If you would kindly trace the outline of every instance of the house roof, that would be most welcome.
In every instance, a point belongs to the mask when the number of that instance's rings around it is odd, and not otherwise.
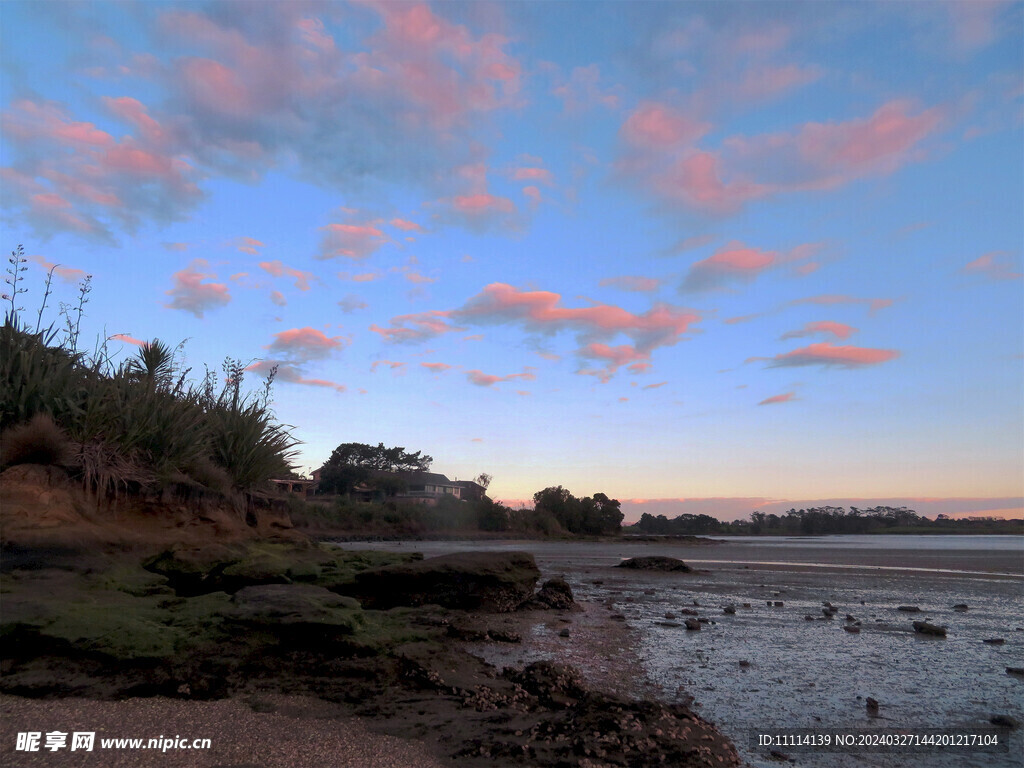
[[[393,476],[404,481],[408,484],[426,484],[454,486],[459,484],[453,482],[444,475],[439,473],[427,472],[397,472],[395,473],[381,473],[377,476]]]

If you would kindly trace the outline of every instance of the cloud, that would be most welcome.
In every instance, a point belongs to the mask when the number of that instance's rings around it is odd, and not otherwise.
[[[645,148],[669,148],[690,145],[707,133],[711,126],[709,124],[694,120],[675,110],[667,104],[655,102],[643,102],[628,116],[621,129],[621,135],[630,144]]]
[[[753,281],[757,276],[777,262],[778,253],[745,247],[742,243],[734,243],[719,250],[711,256],[692,265],[680,287],[680,291],[691,292],[711,290],[724,287],[730,283],[745,283]]]
[[[110,340],[115,340],[141,347],[143,345],[147,343],[146,341],[137,339],[127,334],[114,334],[109,337]]]
[[[795,399],[795,392],[788,392],[786,393],[772,396],[765,399],[758,403],[758,405],[765,405],[789,402]]]
[[[535,380],[536,376],[528,366],[522,373],[503,376],[498,376],[489,374],[485,374],[478,370],[471,370],[466,373],[468,380],[475,385],[483,387],[491,387],[498,383],[517,380]]]
[[[623,88],[619,86],[602,87],[600,69],[597,63],[585,67],[581,66],[574,67],[567,79],[563,76],[551,92],[562,100],[565,113],[574,114],[598,107],[613,109],[618,108]]]
[[[294,287],[302,291],[308,291],[310,288],[309,282],[313,277],[313,273],[285,266],[280,260],[259,262],[258,266],[262,269],[275,277],[279,277],[287,275],[295,279]]]
[[[598,303],[588,307],[570,308],[561,306],[561,295],[546,291],[522,291],[504,283],[491,283],[461,308],[447,313],[452,319],[471,324],[519,324],[531,333],[550,334],[566,331],[575,331],[583,344],[605,341],[620,333],[632,338],[637,351],[647,353],[656,348],[676,344],[692,324],[701,319],[696,312],[658,303],[645,313],[635,314],[616,306]]]
[[[617,163],[618,172],[666,205],[720,215],[734,213],[749,202],[781,194],[835,189],[862,178],[890,175],[905,165],[925,158],[923,142],[940,128],[945,116],[939,108],[916,110],[908,100],[892,100],[881,105],[870,116],[829,123],[808,122],[787,133],[730,136],[714,147],[700,145],[708,126],[691,120],[664,104],[646,103],[629,116],[620,130],[628,146]],[[788,71],[791,77],[798,77],[802,69],[784,69],[771,74],[758,74],[757,78],[779,76]]]
[[[281,292],[275,290],[271,292],[270,296],[272,303],[278,306],[287,306],[287,301]]]
[[[552,173],[548,169],[537,167],[518,167],[511,169],[510,174],[511,178],[515,181],[527,181],[540,183],[550,185],[553,181]]]
[[[650,352],[641,352],[628,345],[621,345],[613,347],[600,343],[592,343],[580,349],[578,353],[581,358],[602,360],[606,363],[605,368],[596,370],[588,369],[582,369],[577,372],[584,375],[595,375],[604,383],[610,380],[617,370],[624,365],[629,365],[631,370],[638,372],[649,362]]]
[[[385,360],[377,360],[372,363],[371,368],[371,372],[375,372],[378,367],[385,366],[394,371],[400,370],[407,365],[405,362],[401,362]]]
[[[659,388],[667,384],[667,381],[660,382],[649,384],[642,387],[643,390],[647,390]]]
[[[389,225],[404,231],[413,231],[422,232],[423,228],[417,223],[399,218],[392,218]]]
[[[317,387],[333,389],[338,392],[344,392],[348,389],[345,385],[329,380],[314,378],[307,378],[299,366],[286,361],[278,360],[262,360],[249,365],[245,370],[254,372],[267,377],[276,366],[275,382],[284,382]]]
[[[443,363],[421,363],[420,365],[428,370],[432,373],[437,374],[443,373],[451,369],[453,366]]]
[[[54,274],[63,281],[69,283],[77,283],[87,277],[85,270],[68,267],[51,262],[41,255],[33,255],[28,257],[28,260],[37,264],[44,270],[48,272],[52,270]]]
[[[841,304],[859,304],[868,305],[870,314],[874,314],[880,310],[890,306],[896,301],[892,299],[876,299],[858,298],[847,295],[824,294],[798,299],[788,302],[787,306],[797,306],[807,304],[811,304],[829,306]]]
[[[397,316],[391,319],[392,326],[388,328],[381,327],[376,324],[370,325],[370,330],[381,335],[385,341],[395,343],[412,343],[419,342],[436,337],[445,333],[463,331],[467,329],[452,325],[446,321],[447,312],[434,310],[434,311]]]
[[[608,286],[615,287],[629,291],[644,292],[655,291],[661,286],[662,282],[660,279],[637,276],[620,276],[616,277],[606,278],[600,281],[599,285],[603,287]]]
[[[830,334],[840,340],[844,340],[859,329],[842,323],[831,321],[819,321],[806,324],[801,330],[787,332],[780,337],[780,340],[784,340],[809,336],[819,334]]]
[[[1007,252],[993,251],[984,254],[963,267],[961,271],[966,274],[979,275],[995,281],[1014,280],[1022,277],[1022,273],[1014,271],[1012,262]]]
[[[883,363],[899,357],[899,351],[848,346],[835,346],[828,342],[817,343],[769,358],[750,358],[747,362],[758,360],[767,360],[769,368],[814,365],[829,367],[856,368]]]
[[[358,310],[367,308],[367,303],[354,294],[349,294],[339,301],[337,303],[338,305],[344,313],[348,314]]]
[[[341,337],[328,337],[321,331],[308,327],[290,329],[274,334],[274,341],[266,347],[273,352],[286,355],[291,362],[298,361],[302,362],[326,357],[335,351],[343,349],[345,344]]]
[[[352,224],[332,223],[320,229],[323,233],[320,246],[320,251],[317,258],[326,259],[341,257],[357,260],[365,259],[374,253],[387,239],[383,232],[371,224]]]
[[[152,129],[117,139],[92,123],[74,120],[61,104],[24,98],[15,101],[0,115],[0,126],[10,150],[11,167],[4,170],[4,206],[21,212],[39,236],[46,238],[58,232],[69,232],[99,241],[115,242],[114,227],[134,232],[143,221],[167,223],[185,218],[204,197],[196,183],[202,176],[190,157],[160,142],[161,131]],[[135,103],[145,116],[145,107],[131,99]],[[122,103],[114,99],[108,106]]]
[[[259,255],[259,249],[265,247],[264,243],[254,238],[244,236],[235,239],[234,244],[238,251],[252,255]]]
[[[186,268],[173,274],[174,287],[165,293],[173,298],[165,307],[187,311],[201,319],[208,310],[227,305],[232,300],[226,284],[202,281],[217,279],[217,274],[203,271],[209,266],[205,259],[196,259]]]

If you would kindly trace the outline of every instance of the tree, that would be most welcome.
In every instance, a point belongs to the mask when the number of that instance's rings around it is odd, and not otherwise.
[[[482,473],[475,478],[474,479],[474,483],[475,482],[486,490],[489,486],[493,478],[490,474]]]
[[[396,478],[386,476],[398,472],[413,472],[428,471],[433,458],[420,452],[410,453],[403,447],[385,447],[382,442],[375,446],[359,443],[343,443],[336,448],[321,469],[320,487],[324,492],[348,493],[359,484],[372,482],[393,495],[396,490],[400,490],[405,486]]]

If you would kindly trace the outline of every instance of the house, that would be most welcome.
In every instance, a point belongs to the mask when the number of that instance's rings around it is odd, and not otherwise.
[[[486,488],[475,481],[459,481],[457,480],[453,483],[461,489],[460,499],[470,501],[482,501],[486,495]]]
[[[395,500],[410,501],[434,506],[442,497],[448,496],[458,499],[462,499],[462,488],[458,483],[450,480],[443,474],[430,472],[401,472],[397,473],[388,473],[388,480],[394,479],[393,488],[394,492],[392,496]]]
[[[287,493],[302,496],[308,496],[314,493],[318,480],[316,479],[270,479],[270,481],[277,489]]]

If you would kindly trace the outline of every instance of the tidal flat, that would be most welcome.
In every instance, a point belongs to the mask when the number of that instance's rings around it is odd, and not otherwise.
[[[797,728],[829,734],[947,729],[951,733],[995,734],[1007,751],[924,748],[922,752],[778,749],[801,765],[833,767],[872,766],[888,768],[927,761],[930,766],[1021,766],[1024,744],[1020,728],[993,726],[992,717],[1024,721],[1024,678],[1008,671],[1024,667],[1024,543],[1019,537],[961,536],[837,536],[833,537],[728,539],[712,545],[649,540],[574,542],[400,542],[346,543],[344,547],[418,551],[427,556],[465,550],[532,551],[545,578],[563,576],[585,609],[566,622],[550,617],[526,617],[521,646],[481,645],[474,650],[492,664],[517,664],[552,658],[577,665],[590,683],[672,702],[688,703],[732,740],[743,758],[756,767],[780,764],[768,748],[754,744],[757,734]],[[690,573],[664,573],[614,568],[625,558],[658,554],[682,559],[696,569]],[[945,627],[946,637],[929,636],[913,630],[914,620]],[[706,618],[699,631],[685,630],[684,618]],[[868,707],[868,697],[878,702],[877,712]]]

